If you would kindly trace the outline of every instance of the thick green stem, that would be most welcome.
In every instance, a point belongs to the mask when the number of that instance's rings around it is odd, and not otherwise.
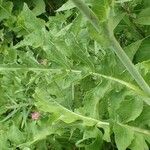
[[[111,42],[111,44],[113,48],[114,51],[126,68],[135,80],[139,86],[140,86],[142,90],[143,89],[144,92],[150,96],[150,88],[149,86],[145,81],[134,65],[124,51],[120,45],[115,38],[113,34],[113,30],[112,32],[110,27],[109,26],[109,22],[108,24],[108,35]],[[71,0],[76,6],[87,18],[96,29],[99,33],[100,31],[99,20],[96,16],[94,12],[81,0]]]
[[[86,17],[89,21],[95,28],[99,33],[100,31],[99,20],[93,11],[90,9],[89,8],[87,5],[86,6],[82,0],[71,0],[76,6]]]
[[[129,58],[124,51],[118,42],[115,38],[114,36],[110,38],[112,46],[112,47],[114,51],[121,61],[126,68],[138,84],[141,88],[146,93],[150,96],[150,88],[149,86],[145,81],[139,72],[135,67],[133,63],[131,62]]]

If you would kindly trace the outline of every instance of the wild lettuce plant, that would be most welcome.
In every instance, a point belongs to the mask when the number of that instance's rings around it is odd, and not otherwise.
[[[7,0],[1,0],[0,3],[0,149],[5,150],[13,149],[28,150],[124,150],[128,149],[133,150],[149,150],[150,144],[150,55],[149,49],[150,45],[150,4],[149,0],[90,0],[70,0],[66,1],[60,0],[58,4],[54,1],[42,0],[23,1]]]

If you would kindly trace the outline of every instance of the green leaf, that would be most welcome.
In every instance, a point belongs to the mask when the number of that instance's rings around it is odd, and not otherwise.
[[[137,125],[142,127],[143,125],[143,127],[147,125],[150,126],[150,116],[149,118],[150,114],[150,106],[144,106],[143,110],[141,114],[138,118],[136,118],[135,122]]]
[[[135,55],[142,43],[144,39],[142,40],[137,41],[133,43],[132,43],[124,48],[124,50],[130,59],[133,61],[133,59]]]
[[[150,25],[150,14],[149,16],[150,12],[150,7],[143,9],[138,15],[136,20],[135,20],[137,24],[148,25]]]
[[[117,0],[116,3],[123,3],[128,2],[133,0]]]
[[[103,22],[107,20],[109,16],[109,10],[110,12],[109,4],[108,0],[103,0],[95,1],[97,0],[92,0],[91,4],[92,2],[92,9],[95,13],[99,19],[101,23],[102,22]]]
[[[118,124],[115,124],[113,129],[115,136],[115,140],[118,150],[126,150],[132,142],[134,138],[134,132],[128,128],[123,127]]]
[[[71,123],[79,120],[83,121],[83,124],[88,126],[92,126],[99,122],[100,125],[101,123],[99,121],[92,118],[89,118],[76,113],[68,109],[62,105],[55,99],[51,97],[47,94],[46,95],[46,91],[42,91],[42,89],[38,89],[40,88],[36,89],[36,94],[34,95],[35,99],[37,102],[36,101],[36,106],[41,110],[45,112],[54,113],[58,115],[59,117],[60,115],[59,120],[65,121],[63,122],[67,123]],[[108,126],[108,125],[109,124],[105,123],[101,125]]]
[[[9,144],[7,140],[6,132],[2,130],[1,129],[0,138],[0,143],[1,149],[9,149]]]
[[[106,94],[111,90],[111,82],[103,80],[101,84],[98,85],[94,88],[86,93],[84,99],[84,105],[83,110],[85,114],[89,116],[94,118],[99,119],[99,116],[103,114],[99,114],[99,108],[102,109],[103,109],[104,105],[102,106],[101,107],[102,103],[101,102]]]
[[[77,140],[76,146],[79,147],[83,147],[87,150],[92,150],[90,149],[99,150],[102,148],[102,134],[99,129],[95,128],[91,129],[93,128],[90,129],[90,128],[84,132],[83,139],[82,139],[78,141]]]
[[[119,118],[121,122],[126,122],[124,123],[135,120],[141,113],[143,109],[143,100],[142,102],[141,97],[134,95],[127,95],[123,98],[125,99],[120,103],[120,106],[118,110],[117,111]]]
[[[39,30],[40,31],[43,27],[44,29],[44,21],[38,18],[36,18],[36,15],[28,8],[27,4],[24,4],[23,10],[22,10],[20,15],[18,16],[18,20],[17,22],[19,27],[20,27],[26,30],[27,33],[30,33],[30,31],[34,31],[37,30],[35,31]]]
[[[63,36],[66,34],[66,31],[67,33],[70,28],[71,28],[72,24],[71,22],[70,24],[69,24],[60,30],[56,35],[56,37]]]
[[[109,22],[111,25],[112,30],[114,30],[123,18],[124,18],[125,14],[125,13],[118,12],[114,17],[110,18],[110,21]]]
[[[145,11],[150,6],[148,0],[137,0],[125,2],[124,0],[72,0],[80,9],[83,8],[84,16],[79,12],[71,2],[71,0],[11,0],[0,0],[0,123],[0,149],[4,150],[21,149],[38,149],[45,150],[50,149],[63,150],[81,149],[90,150],[98,150],[117,149],[123,150],[127,149],[136,150],[148,150],[147,144],[150,144],[150,98],[137,85],[125,68],[121,65],[117,58],[116,54],[112,50],[112,46],[116,43],[115,49],[122,50],[120,46],[123,46],[125,52],[136,66],[146,82],[150,85],[149,36],[149,26],[144,26],[145,19],[141,24],[136,22],[139,18],[143,10],[143,19],[148,17],[148,11]],[[36,113],[40,115],[37,120],[32,116]],[[113,32],[119,43],[114,39],[110,32]],[[93,10],[97,14],[91,15],[89,9]],[[94,20],[96,30],[92,25]],[[113,126],[114,121],[118,123]],[[110,31],[106,28],[110,26]]]
[[[45,12],[45,4],[44,0],[34,0],[35,5],[36,5],[32,11],[36,16],[40,15]]]
[[[9,19],[7,18],[11,17],[12,7],[13,9],[13,3],[9,1],[7,2],[4,0],[0,0],[0,21],[2,21],[4,19]]]
[[[22,149],[24,150],[32,150],[30,148],[26,147],[24,148]]]
[[[10,128],[9,132],[8,133],[8,139],[12,142],[16,144],[16,145],[24,142],[25,138],[23,134],[18,128],[19,127],[17,127],[13,124]]]
[[[88,51],[84,48],[82,44],[80,44],[80,42],[76,40],[76,38],[74,36],[75,35],[68,35],[69,38],[70,36],[70,40],[68,37],[68,41],[67,42],[70,49],[71,50],[73,59],[75,59],[81,61],[81,63],[85,64],[87,67],[89,69],[93,71],[95,70],[94,65],[90,57],[89,56]],[[75,38],[72,38],[71,38],[71,36],[73,36]]]
[[[132,144],[128,147],[132,150],[149,150],[148,145],[147,145],[143,135],[141,134],[135,134],[135,137],[133,141],[132,140]]]
[[[59,65],[64,68],[70,69],[71,65],[71,64],[69,60],[63,53],[64,52],[59,50],[61,49],[58,49],[55,45],[51,44],[53,45],[48,44],[46,48],[45,46],[44,49],[46,52],[49,60],[53,61],[58,65]],[[51,47],[51,51],[49,50]]]
[[[149,60],[150,58],[150,53],[149,49],[150,45],[150,38],[146,38],[145,41],[144,39],[140,46],[135,56],[135,61],[136,63]]]
[[[73,1],[68,0],[70,1],[68,1],[64,4],[58,9],[57,8],[57,12],[69,10],[76,7],[75,6],[72,2]]]
[[[27,52],[23,52],[23,51],[18,52],[18,55],[20,59],[18,60],[22,65],[30,67],[28,66],[36,66],[40,64],[38,62],[35,58],[33,52],[28,49],[28,51]]]
[[[103,31],[101,34],[98,34],[94,27],[90,24],[88,24],[88,31],[90,35],[90,37],[102,46],[102,48],[104,48],[108,47],[109,42],[108,37]]]
[[[25,46],[31,46],[35,48],[37,48],[43,46],[44,40],[44,34],[43,36],[44,29],[42,33],[41,29],[40,31],[35,31],[25,36],[25,38],[20,42],[16,45],[15,44],[15,48],[17,48]]]

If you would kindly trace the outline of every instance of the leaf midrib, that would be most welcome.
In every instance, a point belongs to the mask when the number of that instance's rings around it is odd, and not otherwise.
[[[0,67],[0,72],[3,71],[14,71],[23,70],[32,71],[47,72],[59,72],[63,71],[76,73],[78,74],[83,72],[81,70],[65,69],[60,69],[48,68],[44,68],[28,67],[7,67],[3,66],[5,67]],[[139,89],[136,85],[129,83],[123,80],[121,80],[112,76],[108,76],[100,73],[93,72],[90,72],[88,73],[95,76],[99,76],[109,80],[114,81],[127,87],[130,89],[131,89],[137,93],[141,95],[145,95],[143,91]]]

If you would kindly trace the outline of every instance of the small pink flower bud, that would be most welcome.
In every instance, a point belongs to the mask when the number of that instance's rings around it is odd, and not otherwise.
[[[40,113],[38,112],[34,112],[31,114],[32,120],[38,120],[40,116]]]

